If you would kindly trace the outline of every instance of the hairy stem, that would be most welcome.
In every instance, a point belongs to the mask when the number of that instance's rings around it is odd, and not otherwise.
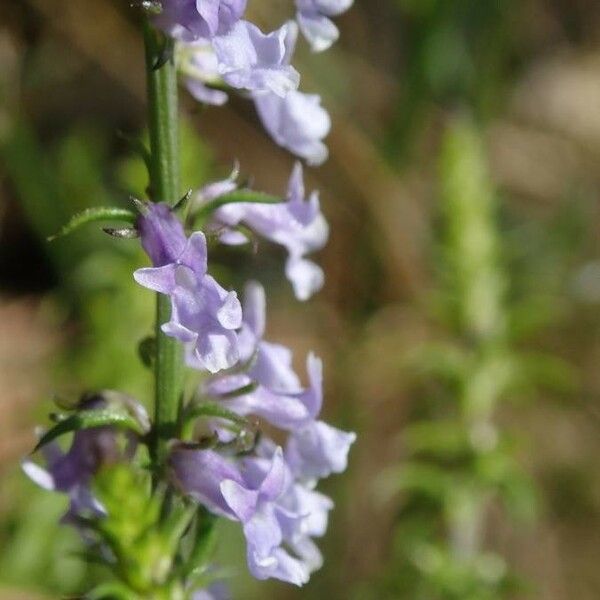
[[[163,60],[172,50],[172,41],[166,41],[146,22],[144,26],[144,37],[146,60],[148,115],[151,157],[150,168],[151,200],[166,202],[172,205],[177,201],[180,193],[177,75],[173,59]],[[167,337],[161,330],[161,325],[170,319],[170,305],[168,296],[158,294],[157,299],[156,325],[155,396],[155,431],[151,447],[154,464],[160,467],[164,461],[166,443],[173,435],[177,419],[183,384],[181,345],[174,339]]]

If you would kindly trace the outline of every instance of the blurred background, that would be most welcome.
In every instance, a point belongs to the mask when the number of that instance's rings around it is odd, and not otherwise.
[[[301,44],[296,61],[303,76],[303,91],[320,93],[333,117],[329,162],[307,174],[309,188],[319,188],[332,239],[318,258],[328,275],[325,290],[307,304],[297,304],[281,274],[282,253],[264,243],[257,254],[215,250],[216,269],[231,286],[256,276],[269,287],[269,339],[292,345],[300,373],[309,348],[326,360],[326,418],[359,434],[347,473],[324,483],[337,504],[323,547],[326,565],[303,590],[248,581],[239,532],[224,526],[219,552],[225,565],[232,565],[235,598],[387,600],[486,600],[520,598],[595,600],[600,597],[600,368],[600,5],[595,0],[360,0],[338,21],[343,38],[330,52],[314,56]],[[153,296],[135,286],[130,272],[145,261],[135,241],[114,242],[91,226],[51,244],[44,241],[76,212],[88,206],[126,205],[128,193],[144,194],[145,169],[121,135],[143,136],[145,113],[142,45],[134,16],[124,1],[17,0],[0,5],[0,599],[79,597],[100,574],[80,561],[77,535],[56,523],[67,502],[37,489],[20,473],[19,461],[33,447],[35,423],[43,423],[56,395],[70,399],[83,390],[116,387],[150,401],[152,380],[136,355],[137,343],[149,333],[153,316]],[[236,158],[257,189],[281,194],[294,161],[266,137],[250,103],[238,97],[223,109],[201,108],[181,91],[185,189],[227,174]],[[291,14],[291,1],[250,0],[252,19],[270,29]]]

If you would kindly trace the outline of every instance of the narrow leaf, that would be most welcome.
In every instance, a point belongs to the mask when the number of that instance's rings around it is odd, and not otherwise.
[[[132,416],[121,410],[108,409],[86,410],[72,415],[61,421],[43,435],[34,449],[34,452],[60,436],[70,432],[86,429],[107,426],[117,427],[134,431],[139,434],[143,434],[142,428],[136,419]]]
[[[197,512],[197,506],[193,505],[186,507],[182,507],[175,511],[167,518],[162,522],[162,531],[169,555],[175,555],[180,541],[190,526],[192,520]]]
[[[191,549],[188,559],[184,565],[184,574],[189,575],[195,570],[204,573],[211,560],[216,548],[217,538],[217,530],[216,528],[217,518],[204,509],[202,507],[198,512],[194,536],[194,543]]]
[[[92,222],[105,221],[122,221],[133,224],[136,219],[136,215],[130,210],[114,207],[98,207],[87,209],[73,216],[67,224],[63,226],[59,232],[52,236],[48,237],[48,241],[52,241],[58,238],[68,235],[82,226]]]

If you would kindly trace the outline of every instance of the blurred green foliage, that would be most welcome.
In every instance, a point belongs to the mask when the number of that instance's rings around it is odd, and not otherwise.
[[[485,148],[472,120],[456,116],[448,125],[441,151],[440,183],[442,234],[438,255],[439,290],[436,296],[436,313],[445,325],[448,340],[418,347],[411,360],[422,375],[427,389],[436,379],[439,383],[435,396],[421,396],[422,405],[401,434],[408,459],[386,475],[385,488],[396,489],[401,498],[391,563],[378,592],[372,597],[391,598],[407,597],[426,600],[497,600],[514,596],[519,586],[504,558],[486,544],[490,513],[496,504],[502,504],[514,518],[531,522],[536,513],[537,493],[519,462],[519,453],[509,431],[505,431],[496,423],[502,403],[531,379],[532,364],[546,362],[559,367],[568,379],[569,367],[558,359],[539,356],[529,361],[511,342],[511,306],[508,302],[510,284],[500,237],[498,204],[488,173]],[[552,383],[551,378],[544,377],[545,385]]]
[[[432,110],[468,105],[478,118],[491,117],[501,105],[508,72],[513,57],[511,19],[518,5],[514,0],[428,0],[421,2],[413,0],[395,0],[401,16],[401,29],[403,72],[394,116],[385,139],[386,154],[391,158],[411,158],[410,150]]]

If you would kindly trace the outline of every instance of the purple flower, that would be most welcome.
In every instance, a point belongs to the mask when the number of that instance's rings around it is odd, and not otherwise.
[[[250,571],[258,579],[276,578],[297,585],[302,585],[308,581],[309,571],[302,561],[288,553],[282,546],[285,540],[285,524],[290,521],[299,521],[304,517],[290,513],[281,507],[277,502],[289,484],[289,472],[285,465],[281,448],[277,448],[270,461],[258,459],[248,459],[245,463],[245,486],[231,480],[221,483],[221,489],[224,497],[242,524],[247,544],[247,558]]]
[[[285,538],[279,518],[288,513],[275,503],[283,493],[289,479],[289,472],[285,465],[281,448],[276,448],[270,460],[261,460],[261,467],[266,464],[264,469],[255,469],[256,460],[248,459],[242,464],[236,464],[233,459],[229,459],[212,450],[194,450],[178,447],[171,452],[169,463],[172,479],[183,492],[203,504],[214,513],[241,522],[246,539],[248,564],[253,575],[260,579],[274,577],[300,585],[308,580],[308,572],[299,560],[292,558],[281,546]]]
[[[286,202],[274,204],[258,203],[237,203],[224,205],[214,212],[211,223],[212,228],[226,234],[242,223],[266,239],[284,246],[289,253],[285,268],[287,278],[291,281],[296,297],[301,300],[306,300],[322,287],[324,280],[323,270],[304,256],[323,247],[328,239],[328,226],[320,210],[318,192],[313,192],[306,201],[301,163],[296,163],[289,181]],[[221,235],[221,242],[229,243],[228,238]]]
[[[62,519],[67,522],[74,521],[76,517],[89,513],[95,515],[105,515],[105,510],[91,492],[89,485],[92,478],[102,466],[131,458],[137,445],[137,438],[131,433],[126,435],[127,444],[124,451],[119,442],[119,432],[115,427],[106,426],[79,430],[75,433],[69,450],[65,453],[56,442],[49,442],[40,449],[46,461],[46,469],[31,460],[24,460],[22,467],[27,476],[43,489],[65,493],[70,497],[69,510]],[[113,398],[123,403],[144,429],[149,429],[149,418],[143,406],[128,396],[108,391],[101,395],[95,396],[81,404],[80,408],[86,410],[101,410],[107,406],[107,400]]]
[[[314,420],[320,412],[322,404],[322,362],[311,353],[307,359],[307,370],[309,374],[310,388],[302,389],[299,379],[292,367],[292,352],[282,345],[269,343],[263,340],[265,316],[265,300],[264,289],[256,282],[250,282],[246,287],[244,298],[244,321],[239,338],[241,360],[250,361],[250,366],[245,374],[218,376],[204,385],[204,392],[215,397],[227,395],[256,383],[254,389],[226,400],[219,400],[223,406],[241,415],[254,415],[262,418],[278,428],[286,430],[295,430]]]
[[[163,203],[145,205],[145,213],[138,220],[137,227],[140,232],[142,245],[155,267],[161,267],[177,261],[184,252],[187,241],[182,223],[176,217],[169,206]]]
[[[297,91],[291,91],[282,98],[274,94],[258,95],[253,98],[260,118],[263,125],[275,142],[295,155],[306,160],[309,165],[317,166],[325,162],[328,156],[327,146],[322,141],[329,133],[331,126],[331,121],[328,113],[321,105],[321,97],[313,94],[307,94]]]
[[[80,430],[76,433],[70,448],[65,454],[57,443],[51,441],[41,449],[46,462],[45,469],[30,460],[23,461],[22,467],[27,476],[43,489],[65,493],[70,497],[70,507],[63,520],[70,521],[78,515],[89,513],[96,515],[104,515],[105,511],[101,504],[94,497],[89,488],[90,480],[103,464],[115,461],[118,455],[116,437],[116,433],[111,427]]]
[[[312,538],[321,537],[326,533],[328,522],[328,515],[334,505],[330,498],[299,483],[294,480],[277,502],[283,514],[302,515],[301,519],[287,519],[283,523],[285,543],[290,549],[301,561],[310,574],[321,568],[323,561],[321,553]]]
[[[347,467],[347,458],[350,447],[356,439],[356,434],[351,432],[345,432],[335,428],[321,421],[315,421],[293,432],[288,441],[285,453],[287,463],[295,476],[303,480],[312,481],[327,477],[333,473],[342,473]]]
[[[154,20],[155,25],[176,39],[188,42],[197,40],[201,38],[209,38],[226,33],[242,16],[246,8],[247,0],[162,0],[162,12]]]
[[[278,528],[279,545],[273,545],[269,553],[248,556],[251,572],[259,579],[274,578],[300,585],[308,580],[311,573],[322,566],[322,555],[311,538],[323,536],[327,527],[328,513],[334,505],[328,497],[308,489],[294,480],[293,476],[285,462],[281,461],[283,488],[281,493],[264,508]],[[266,478],[267,474],[280,459],[280,450],[272,442],[265,440],[257,452],[258,456],[244,459],[244,474],[246,482],[251,485]],[[252,540],[248,540],[250,549]]]
[[[321,391],[320,386],[321,361],[310,354],[307,361],[307,366],[311,380],[311,386],[307,389],[297,393],[274,392],[268,388],[258,383],[257,387],[251,391],[220,402],[224,407],[241,415],[254,415],[262,418],[278,428],[286,430],[294,430],[311,421],[315,412],[320,408]],[[254,380],[248,375],[225,375],[205,385],[205,392],[216,397],[230,394],[252,384]]]
[[[232,459],[226,457],[213,450],[205,450],[191,449],[181,445],[175,447],[169,455],[169,466],[171,478],[177,487],[184,493],[205,506],[209,511],[232,520],[236,520],[236,516],[227,503],[221,491],[221,482],[226,481],[232,481],[242,484],[243,480],[238,464]]]
[[[186,88],[195,99],[205,104],[220,106],[226,103],[228,99],[227,93],[219,89],[215,89],[209,86],[223,84],[219,72],[218,61],[211,44],[208,40],[202,39],[191,43],[179,43],[177,47],[177,59],[179,71],[183,75]]]
[[[166,204],[152,204],[147,207],[147,211],[139,220],[138,227],[141,233],[142,245],[152,260],[154,267],[138,269],[134,274],[135,280],[142,286],[170,296],[172,312],[170,321],[161,326],[164,333],[188,344],[188,365],[213,372],[233,366],[238,361],[237,337],[235,332],[241,325],[241,307],[235,292],[226,292],[207,271],[207,255],[206,240],[202,232],[195,232],[187,240],[182,225]]]
[[[313,51],[318,52],[328,49],[339,38],[339,30],[329,17],[340,15],[351,7],[353,0],[296,0],[298,23],[303,34],[310,44]]]
[[[263,34],[258,27],[248,21],[239,21],[224,35],[214,38],[212,42],[218,62],[218,70],[225,82],[234,88],[248,90],[258,93],[270,92],[281,97],[299,86],[300,75],[289,63],[289,47],[293,45],[294,29],[291,23],[285,24],[279,29],[269,34]]]

